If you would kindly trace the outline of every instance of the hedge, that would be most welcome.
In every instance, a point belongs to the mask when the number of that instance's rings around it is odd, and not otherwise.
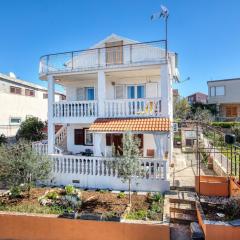
[[[212,124],[210,125],[217,127],[226,128],[230,128],[234,126],[240,126],[240,122],[212,122]]]

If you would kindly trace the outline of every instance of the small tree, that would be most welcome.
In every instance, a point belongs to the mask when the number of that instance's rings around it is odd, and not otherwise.
[[[195,112],[196,113],[194,113],[189,116],[194,120],[205,123],[210,123],[212,121],[213,117],[210,111],[211,110],[205,109],[197,108]]]
[[[1,134],[0,137],[0,145],[8,143],[7,142],[7,137],[3,134]]]
[[[4,145],[0,146],[0,180],[6,183],[9,187],[13,188],[14,187],[18,187],[22,184],[27,185],[28,194],[29,196],[30,190],[32,185],[36,183],[36,181],[46,180],[50,176],[51,168],[51,163],[50,159],[46,156],[39,155],[34,151],[32,149],[30,144],[25,142],[20,142],[14,145],[10,146]]]
[[[175,98],[173,104],[173,116],[175,119],[179,119],[184,120],[189,116],[190,110],[190,106],[186,98],[182,98],[178,97],[179,98]]]
[[[16,136],[17,140],[21,139],[29,141],[37,141],[41,140],[45,138],[45,134],[44,134],[43,130],[45,126],[44,122],[43,122],[39,119],[36,117],[30,117],[21,123],[21,124]]]
[[[132,179],[134,176],[138,176],[142,174],[140,158],[140,151],[139,149],[140,141],[136,138],[130,133],[129,132],[123,136],[123,155],[116,160],[116,163],[119,177],[121,178],[123,182],[128,182],[129,198],[129,204],[131,207],[131,187]]]
[[[236,135],[236,141],[240,143],[240,126],[238,125],[233,126],[231,128],[231,132]]]

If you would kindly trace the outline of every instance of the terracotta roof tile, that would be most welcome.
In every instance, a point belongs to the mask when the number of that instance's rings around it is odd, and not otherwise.
[[[89,130],[92,132],[124,132],[128,131],[143,132],[156,132],[163,131],[165,132],[170,131],[170,120],[167,118],[121,118],[111,119],[99,118],[91,125]]]

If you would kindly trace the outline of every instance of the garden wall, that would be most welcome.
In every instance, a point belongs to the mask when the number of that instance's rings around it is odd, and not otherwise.
[[[227,177],[211,176],[200,176],[200,194],[210,196],[221,196],[228,197],[229,193],[228,179]],[[195,179],[195,188],[197,193],[199,193],[199,176],[196,176]]]
[[[110,222],[104,222],[80,220],[61,219],[53,215],[26,215],[15,213],[0,212],[0,239],[25,240],[64,240],[68,239],[81,240],[123,240],[170,240],[170,232],[169,225],[159,224],[124,223]]]
[[[232,179],[231,177],[229,189],[230,193],[230,197],[240,197],[240,185],[235,182],[233,177]]]
[[[197,206],[197,216],[199,223],[201,226],[204,232],[205,238],[205,240],[239,240],[240,238],[240,227],[235,227],[228,224],[226,224],[223,222],[206,221],[203,213],[198,203]]]

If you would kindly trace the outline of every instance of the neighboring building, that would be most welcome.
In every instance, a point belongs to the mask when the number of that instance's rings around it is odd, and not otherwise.
[[[205,104],[207,103],[208,95],[207,95],[203,93],[197,92],[187,97],[187,99],[190,104],[199,103]]]
[[[147,191],[164,191],[169,189],[168,172],[168,165],[172,157],[172,133],[171,129],[172,113],[172,83],[178,72],[175,65],[176,57],[175,53],[168,52],[168,60],[166,62],[165,41],[141,43],[114,34],[86,50],[82,51],[43,56],[40,62],[40,79],[48,81],[49,98],[48,135],[48,153],[54,161],[52,184],[59,185],[73,184],[80,187],[95,188],[127,189],[126,185],[117,176],[116,169],[109,168],[108,162],[114,160],[113,156],[122,154],[122,135],[129,131],[139,138],[142,157],[142,165],[146,172],[145,177],[133,181],[133,189]],[[55,81],[66,88],[66,101],[55,103],[53,97]],[[64,125],[56,135],[54,131],[56,124]],[[41,144],[35,144],[35,148],[47,151]]]
[[[47,110],[48,112],[47,97],[48,99],[47,89],[38,85],[25,81],[16,78],[12,72],[9,76],[0,73],[0,134],[4,133],[7,137],[11,137],[15,136],[18,129],[22,121],[23,121],[29,116],[34,116],[39,118],[44,121],[47,120]],[[56,92],[56,101],[63,100],[65,97],[65,95]]]
[[[216,105],[216,107],[218,114],[218,119],[221,120],[226,120],[231,121],[238,120],[240,117],[240,78],[235,78],[233,79],[229,79],[217,80],[209,81],[207,82],[208,86],[208,103]]]

